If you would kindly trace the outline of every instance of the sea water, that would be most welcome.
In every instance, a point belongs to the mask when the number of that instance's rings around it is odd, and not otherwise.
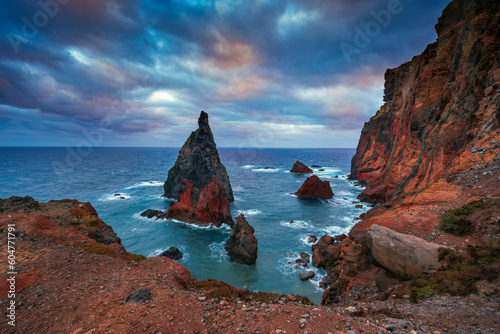
[[[363,190],[347,179],[350,169],[350,160],[355,151],[351,149],[219,149],[221,161],[227,168],[235,199],[230,208],[233,218],[242,213],[254,228],[258,243],[258,260],[253,266],[231,263],[224,250],[224,245],[229,236],[230,227],[203,227],[170,220],[158,220],[141,217],[140,213],[147,209],[167,210],[171,200],[161,197],[168,170],[174,165],[179,149],[169,148],[95,148],[84,150],[73,148],[0,148],[0,198],[29,195],[39,201],[68,198],[91,203],[105,222],[113,227],[128,251],[149,257],[157,255],[172,246],[179,248],[184,255],[180,263],[190,269],[192,276],[200,280],[210,278],[221,280],[235,286],[251,290],[303,295],[318,303],[323,291],[318,284],[326,272],[313,267],[297,269],[295,263],[301,251],[312,255],[311,245],[308,241],[310,235],[320,236],[347,233],[366,209],[355,208],[357,195]],[[322,167],[313,169],[322,180],[328,180],[335,195],[332,199],[302,199],[293,195],[309,175],[291,174],[289,170],[297,159],[309,166],[318,165]],[[299,273],[312,270],[317,274],[314,279],[307,281],[299,280]]]

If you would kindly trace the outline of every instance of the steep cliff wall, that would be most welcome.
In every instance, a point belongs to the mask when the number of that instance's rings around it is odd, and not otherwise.
[[[363,128],[356,153],[352,160],[351,178],[366,181],[368,185],[359,198],[373,202],[386,202],[400,194],[425,188],[440,179],[465,170],[468,166],[460,167],[461,155],[467,154],[476,142],[499,128],[500,118],[500,79],[499,56],[500,16],[499,11],[500,3],[496,1],[455,0],[448,5],[436,26],[438,37],[436,42],[428,46],[423,53],[397,68],[388,70],[385,75],[385,103]]]

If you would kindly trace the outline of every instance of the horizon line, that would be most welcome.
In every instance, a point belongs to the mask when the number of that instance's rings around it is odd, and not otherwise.
[[[252,150],[279,149],[356,149],[356,147],[242,147],[218,146],[217,149],[229,149]],[[165,146],[92,146],[92,148],[134,148],[163,148],[180,149],[179,147]],[[0,146],[0,149],[5,148],[78,148],[78,146]]]

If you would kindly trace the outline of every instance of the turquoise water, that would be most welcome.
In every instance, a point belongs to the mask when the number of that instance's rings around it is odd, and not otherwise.
[[[29,195],[40,201],[67,198],[90,201],[104,221],[113,227],[128,251],[148,256],[155,256],[171,246],[178,247],[185,255],[179,262],[191,270],[193,277],[200,279],[212,278],[252,290],[305,295],[315,302],[320,302],[322,291],[317,284],[325,274],[321,269],[307,268],[316,272],[316,278],[306,282],[300,281],[298,275],[304,269],[295,269],[294,261],[302,251],[311,254],[311,245],[307,243],[307,235],[333,235],[348,232],[364,209],[355,209],[356,196],[363,190],[347,179],[350,168],[350,160],[356,150],[346,149],[268,149],[261,150],[219,149],[220,156],[227,169],[236,200],[230,205],[233,218],[243,211],[249,223],[254,226],[259,248],[257,263],[252,266],[231,263],[225,254],[224,245],[229,236],[230,228],[203,228],[174,221],[145,219],[139,214],[149,208],[166,211],[171,200],[161,197],[168,171],[177,158],[178,149],[166,148],[96,148],[86,151],[64,148],[0,148],[0,197],[21,196]],[[328,200],[301,199],[289,194],[297,191],[307,176],[288,173],[296,159],[308,165],[320,165],[325,171],[313,168],[321,179],[330,181],[335,196]],[[126,199],[121,199],[114,193],[119,193]]]

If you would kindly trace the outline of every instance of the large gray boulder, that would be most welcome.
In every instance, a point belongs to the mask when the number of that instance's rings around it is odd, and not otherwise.
[[[366,239],[367,245],[370,250],[374,260],[383,267],[393,273],[405,279],[417,279],[428,273],[434,272],[440,268],[440,264],[437,259],[438,249],[443,246],[426,241],[421,238],[396,232],[390,229],[375,224],[371,226],[367,234]]]

